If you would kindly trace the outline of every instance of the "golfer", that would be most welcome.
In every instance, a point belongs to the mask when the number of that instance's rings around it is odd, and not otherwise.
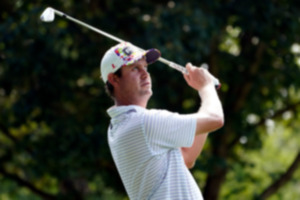
[[[199,200],[203,199],[201,192],[189,170],[194,164],[203,147],[208,133],[216,130],[222,127],[224,122],[223,114],[223,110],[215,88],[212,75],[205,69],[195,67],[190,64],[185,65],[189,75],[184,75],[187,84],[198,92],[202,101],[200,109],[196,113],[184,115],[167,111],[168,110],[147,109],[147,104],[152,94],[151,79],[148,69],[148,65],[156,61],[160,57],[160,53],[157,49],[152,49],[142,52],[129,43],[121,43],[107,50],[101,61],[101,75],[106,87],[107,91],[112,98],[115,105],[107,110],[111,119],[108,131],[108,140],[111,153],[129,198],[133,200],[146,200],[150,199],[159,200]]]

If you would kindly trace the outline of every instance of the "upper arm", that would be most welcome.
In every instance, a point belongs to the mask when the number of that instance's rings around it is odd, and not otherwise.
[[[203,148],[207,138],[208,134],[207,132],[206,134],[202,134],[196,135],[192,146],[187,148],[181,148],[181,151],[185,164],[188,168],[192,168],[194,165],[197,158],[200,154]]]
[[[145,133],[148,141],[152,148],[161,150],[163,149],[167,150],[167,149],[183,147],[183,146],[187,147],[192,145],[194,139],[196,127],[196,119],[185,115],[180,115],[176,113],[164,112],[157,112],[153,111],[145,115],[145,119],[144,123],[145,127]]]

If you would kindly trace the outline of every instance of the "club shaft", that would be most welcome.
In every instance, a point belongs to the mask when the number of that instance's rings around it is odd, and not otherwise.
[[[92,26],[86,23],[76,19],[62,12],[52,8],[56,15],[60,16],[76,23],[102,35],[120,43],[125,41],[121,39],[106,32]],[[157,60],[167,65],[172,68],[177,70],[185,74],[188,74],[188,72],[186,68],[178,64],[168,60],[162,57],[161,57]],[[219,89],[221,85],[220,84],[219,80],[216,78],[215,78],[214,82],[217,89]],[[141,48],[136,46],[135,47],[143,51],[145,50]]]
[[[100,34],[118,42],[125,42],[125,41],[106,32],[92,26],[86,23],[76,19],[62,12],[52,8],[55,13],[57,15],[67,19],[83,26]],[[182,66],[168,60],[164,58],[161,57],[157,60],[179,71],[183,73],[187,73],[187,72],[186,68]],[[145,50],[140,48],[140,47],[134,46],[137,47],[139,49],[144,51]]]
[[[62,12],[55,9],[53,9],[55,13],[56,14],[62,17],[74,22],[83,26],[98,33],[107,37],[111,39],[121,43],[121,42],[125,42],[125,41],[110,34],[106,32],[100,30],[88,24],[74,18]]]

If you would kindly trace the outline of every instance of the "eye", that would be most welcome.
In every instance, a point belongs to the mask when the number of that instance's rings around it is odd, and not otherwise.
[[[142,70],[148,72],[148,66],[146,65],[137,65],[135,66],[134,66],[130,69],[133,71],[138,71]]]
[[[136,66],[132,68],[132,71],[134,71],[138,70],[138,67]]]

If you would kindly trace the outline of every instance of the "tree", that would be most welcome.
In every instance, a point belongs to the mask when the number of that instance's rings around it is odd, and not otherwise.
[[[209,64],[211,72],[221,80],[222,87],[219,92],[225,111],[225,128],[209,135],[209,140],[195,167],[192,171],[197,180],[206,199],[259,199],[287,197],[298,194],[291,186],[299,183],[299,128],[299,122],[300,97],[299,62],[299,3],[291,0],[281,1],[264,0],[257,2],[247,0],[209,1],[134,1],[129,3],[121,1],[92,1],[77,2],[70,0],[49,2],[35,1],[28,2],[16,1],[1,1],[0,80],[0,196],[18,199],[120,199],[126,198],[125,191],[111,157],[107,143],[106,132],[109,121],[106,110],[112,103],[105,93],[102,82],[99,78],[99,62],[106,49],[116,43],[59,17],[52,23],[46,24],[38,20],[40,14],[49,5],[146,49],[153,47],[160,49],[163,57],[184,65],[189,61],[196,65],[205,62]],[[199,98],[195,92],[187,87],[180,73],[157,62],[149,70],[152,75],[154,95],[148,107],[164,108],[181,113],[195,112],[199,106]],[[283,148],[279,157],[288,159],[277,159],[278,148]],[[283,187],[289,192],[280,192]],[[280,140],[286,143],[276,145]],[[253,180],[260,184],[252,184]]]

